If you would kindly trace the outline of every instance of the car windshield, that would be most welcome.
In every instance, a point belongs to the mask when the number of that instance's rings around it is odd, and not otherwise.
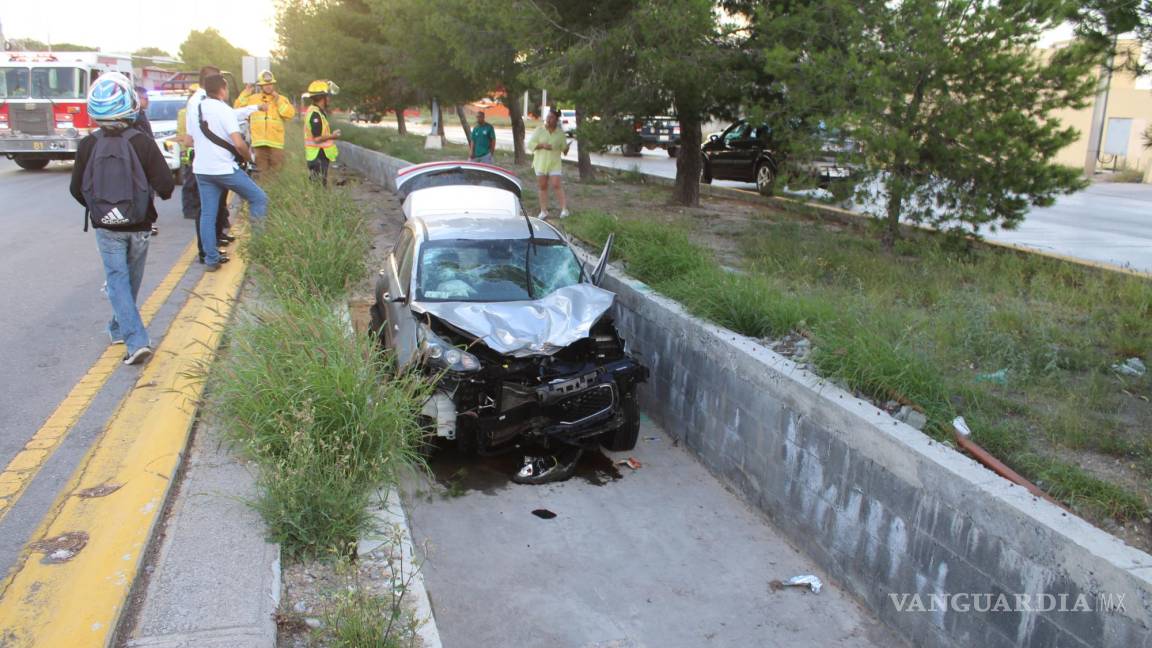
[[[83,69],[67,67],[54,67],[50,68],[32,68],[31,73],[32,98],[49,99],[85,99],[87,91],[87,75]]]
[[[519,301],[541,299],[560,288],[580,283],[581,266],[574,254],[562,241],[535,240],[530,247],[528,239],[496,240],[454,240],[429,242],[422,247],[416,292],[416,301],[463,301],[486,302]]]
[[[29,69],[25,67],[0,67],[0,98],[29,98]]]
[[[186,102],[184,101],[160,100],[152,99],[146,111],[148,119],[152,122],[167,121],[173,121],[177,120],[179,110],[183,108]]]

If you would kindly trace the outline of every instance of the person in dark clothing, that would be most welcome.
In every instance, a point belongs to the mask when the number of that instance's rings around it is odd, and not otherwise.
[[[136,85],[135,90],[140,102],[140,110],[135,121],[133,122],[132,127],[154,139],[154,133],[147,115],[147,111],[149,104],[148,90]],[[149,202],[149,216],[153,222],[151,230],[152,235],[156,236],[159,232],[155,222],[157,215],[153,197]]]
[[[149,97],[145,88],[138,86],[134,87],[140,102],[140,110],[135,121],[133,123],[131,127],[146,134],[150,137],[155,138],[154,133],[147,115],[147,110],[149,106]]]
[[[119,73],[108,73],[93,83],[88,96],[88,113],[100,127],[99,135],[93,133],[84,138],[78,146],[70,187],[71,194],[88,212],[90,205],[86,190],[98,191],[97,187],[107,187],[94,181],[86,187],[86,174],[90,165],[106,163],[113,158],[92,159],[99,139],[130,137],[129,147],[151,190],[167,201],[174,191],[174,181],[162,154],[151,137],[132,128],[140,108],[139,100],[129,80]],[[128,217],[114,228],[93,217],[92,222],[105,273],[107,293],[114,315],[106,328],[112,344],[124,343],[127,349],[123,364],[138,364],[152,355],[151,344],[137,307],[136,302],[144,270],[155,209],[148,211],[141,222],[135,223]],[[116,180],[132,184],[132,177],[117,179],[114,170],[110,175]],[[100,175],[100,183],[111,182],[108,175]],[[133,193],[133,187],[128,187],[127,194]],[[108,213],[119,215],[118,209]]]

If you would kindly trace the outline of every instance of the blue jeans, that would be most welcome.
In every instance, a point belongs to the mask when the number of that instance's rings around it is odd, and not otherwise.
[[[214,175],[196,174],[200,195],[200,213],[199,232],[204,254],[204,264],[215,265],[220,263],[216,225],[218,205],[220,198],[228,191],[234,192],[250,203],[250,217],[255,220],[262,220],[267,213],[268,200],[265,192],[245,173],[238,169],[227,175]]]
[[[483,155],[471,158],[471,161],[490,164],[495,164],[493,153],[490,152]]]
[[[130,354],[142,347],[150,345],[149,337],[142,321],[136,302],[147,256],[151,233],[147,231],[141,232],[119,231],[95,227],[95,235],[105,271],[107,295],[113,310],[113,316],[108,326],[108,332],[113,339],[123,339]]]

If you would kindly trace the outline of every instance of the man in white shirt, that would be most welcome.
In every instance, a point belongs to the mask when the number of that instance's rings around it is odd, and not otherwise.
[[[218,74],[206,77],[202,88],[206,95],[199,101],[189,100],[187,114],[187,127],[194,140],[195,154],[193,166],[201,198],[201,209],[199,232],[207,271],[216,271],[228,258],[221,256],[217,247],[216,226],[216,205],[223,192],[232,191],[250,203],[250,216],[255,220],[264,219],[268,203],[266,194],[240,167],[239,162],[252,160],[250,150],[241,136],[236,111],[227,103],[228,92],[227,81]],[[203,121],[211,135],[200,126]]]

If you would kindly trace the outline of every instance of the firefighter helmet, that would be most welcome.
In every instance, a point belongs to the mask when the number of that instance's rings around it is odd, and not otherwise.
[[[100,125],[110,127],[120,125],[135,119],[141,107],[139,98],[131,81],[123,74],[116,72],[110,72],[101,76],[92,85],[87,96],[87,106],[90,117]]]
[[[333,82],[329,80],[314,80],[309,85],[307,89],[308,95],[312,97],[329,95],[333,96],[339,94],[339,87]]]
[[[258,85],[268,85],[277,84],[276,80],[273,74],[270,70],[262,70],[258,76]]]

